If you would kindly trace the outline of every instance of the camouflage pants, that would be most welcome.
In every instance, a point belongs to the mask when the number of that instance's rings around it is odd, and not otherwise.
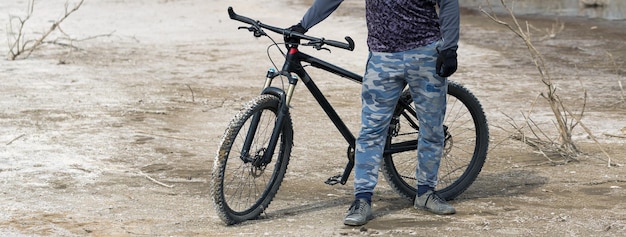
[[[361,129],[357,139],[355,158],[355,171],[354,182],[355,194],[373,192],[378,180],[378,170],[381,164],[383,151],[390,121],[395,107],[404,87],[408,84],[417,112],[420,129],[416,158],[419,162],[416,171],[417,184],[435,187],[437,183],[437,177],[444,141],[443,120],[446,107],[447,79],[438,76],[435,72],[436,59],[438,54],[436,48],[440,42],[436,42],[429,45],[407,51],[395,53],[388,53],[370,52],[363,81],[362,92],[362,102]]]

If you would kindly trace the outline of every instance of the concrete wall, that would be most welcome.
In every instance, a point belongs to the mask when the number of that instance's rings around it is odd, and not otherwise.
[[[506,0],[505,2],[513,9],[516,14],[536,14],[562,16],[582,16],[592,18],[603,18],[611,20],[622,20],[626,19],[626,0]],[[461,6],[474,9],[478,9],[482,6],[485,10],[490,2],[495,12],[504,12],[500,0],[459,0]]]

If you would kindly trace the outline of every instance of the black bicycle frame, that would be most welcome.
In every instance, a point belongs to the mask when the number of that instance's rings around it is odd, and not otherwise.
[[[295,47],[289,49],[285,62],[281,71],[276,73],[268,73],[268,77],[272,78],[281,75],[287,76],[290,85],[297,85],[298,78],[292,78],[291,73],[295,73],[304,84],[349,145],[349,152],[353,152],[355,148],[356,138],[346,125],[309,75],[304,69],[302,62],[308,63],[312,66],[320,69],[351,80],[358,83],[362,83],[363,77],[354,73],[312,56],[301,52]],[[271,94],[281,98],[282,102],[280,106],[272,135],[266,151],[265,151],[262,159],[258,160],[255,166],[264,165],[270,163],[283,127],[285,118],[288,112],[287,97],[286,93],[281,89],[273,87],[266,87],[261,94]],[[417,143],[415,140],[397,144],[384,151],[384,155],[416,149]],[[346,183],[354,166],[354,156],[349,154],[347,163],[339,183],[344,184]],[[256,128],[251,127],[245,142],[243,155],[247,156]],[[259,115],[255,115],[253,121],[258,120]],[[410,108],[410,105],[403,105],[404,108]],[[245,158],[244,161],[252,161]]]
[[[362,84],[363,77],[317,58],[301,52],[291,44],[286,44],[288,51],[284,65],[280,72],[268,71],[267,80],[262,94],[270,94],[280,98],[281,103],[277,112],[277,117],[270,141],[266,150],[255,151],[255,154],[249,154],[251,145],[257,128],[256,124],[260,118],[260,113],[255,114],[252,119],[252,124],[249,130],[241,152],[241,159],[245,162],[253,162],[255,167],[262,169],[270,163],[287,116],[289,111],[288,106],[290,100],[298,78],[303,81],[310,92],[349,145],[348,156],[349,161],[339,183],[345,184],[354,165],[354,153],[356,140],[353,134],[348,128],[302,66],[302,62],[308,63],[312,66]],[[282,35],[308,41],[304,46],[313,46],[316,50],[325,49],[324,44],[352,51],[354,47],[354,41],[349,37],[345,37],[346,43],[322,38],[317,38],[305,35],[299,32],[267,25],[244,16],[237,15],[230,6],[228,12],[231,19],[243,22],[251,26],[245,27],[239,27],[239,29],[246,29],[254,33],[254,37],[267,36],[263,29],[269,30]],[[417,140],[393,144],[384,151],[384,155],[417,149]],[[287,76],[289,83],[289,90],[286,92],[282,89],[271,86],[271,81],[278,75]],[[413,123],[409,126],[417,127],[416,123],[410,119],[406,111],[410,111],[415,116],[415,112],[407,103],[400,103],[403,115]],[[329,179],[332,183],[337,183],[338,175]],[[298,77],[291,77],[294,72]]]
[[[309,63],[312,66],[348,79],[358,83],[362,83],[363,78],[359,75],[307,54],[301,52],[295,47],[289,49],[286,59],[280,74],[286,75],[291,78],[290,73],[292,72],[296,74],[304,84],[343,137],[348,144],[350,151],[354,151],[356,140],[354,135],[343,121],[327,99],[325,97],[309,75],[304,69],[301,62]],[[354,166],[354,161],[353,156],[348,155],[348,162],[341,177],[340,183],[345,184]],[[272,135],[268,150],[274,150],[270,147],[275,147],[276,143],[272,141],[281,132],[283,123],[280,112],[277,119],[276,133]],[[295,85],[298,80],[289,80],[289,83]],[[271,157],[271,153],[266,153]],[[282,105],[286,107],[288,105]]]

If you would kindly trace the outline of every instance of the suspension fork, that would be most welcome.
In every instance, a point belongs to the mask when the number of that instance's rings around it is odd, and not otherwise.
[[[268,94],[276,96],[280,98],[280,102],[275,123],[270,140],[261,157],[257,157],[255,153],[251,158],[250,150],[260,121],[262,110],[254,114],[244,142],[241,154],[243,162],[253,162],[253,165],[257,167],[262,167],[270,163],[286,120],[289,110],[289,104],[295,89],[298,79],[299,78],[295,75],[288,74],[289,82],[287,93],[281,89],[271,86],[274,78],[284,73],[278,73],[275,69],[270,68],[267,73],[266,79],[263,90],[261,94]]]
[[[270,74],[269,71],[263,92],[263,94],[271,94],[279,97],[281,102],[279,105],[279,109],[273,131],[267,148],[261,160],[255,163],[256,166],[264,166],[270,163],[272,158],[287,117],[289,114],[289,105],[298,80],[298,75],[307,75],[298,59],[299,52],[297,47],[288,47],[289,51],[285,58],[285,62],[282,69],[279,73]],[[289,85],[286,93],[281,89],[275,87],[271,87],[272,80],[279,75],[285,75],[288,79]]]

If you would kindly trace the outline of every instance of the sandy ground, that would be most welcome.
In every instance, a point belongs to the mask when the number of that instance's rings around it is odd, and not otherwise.
[[[540,154],[509,138],[512,120],[523,124],[523,114],[533,107],[533,120],[551,129],[550,111],[543,102],[532,105],[543,88],[524,46],[512,33],[479,14],[463,11],[459,71],[452,78],[472,90],[483,104],[491,127],[491,146],[487,162],[477,181],[460,197],[451,202],[459,211],[455,216],[438,216],[416,211],[381,180],[374,199],[375,219],[360,229],[342,225],[343,215],[352,198],[352,184],[328,186],[322,182],[341,171],[345,161],[345,143],[302,86],[297,89],[292,112],[295,130],[295,145],[287,175],[275,200],[261,219],[226,227],[217,217],[209,197],[208,183],[217,146],[229,120],[243,104],[259,92],[265,72],[271,65],[265,51],[270,42],[266,38],[254,39],[249,32],[236,30],[240,24],[227,18],[226,9],[232,5],[237,12],[268,23],[286,27],[296,22],[306,9],[299,1],[102,0],[87,2],[61,26],[76,48],[47,44],[23,61],[0,60],[0,211],[0,236],[349,236],[354,235],[411,236],[621,236],[626,230],[626,174],[624,166],[607,167],[607,157],[578,125],[573,135],[582,152],[577,161],[564,165],[552,165]],[[562,97],[576,111],[581,111],[583,87],[588,93],[583,123],[592,130],[614,163],[626,165],[626,103],[620,83],[625,86],[626,30],[624,22],[562,18],[565,27],[552,38],[542,39],[556,19],[535,17],[529,20],[536,28],[537,47],[545,54]],[[365,43],[366,32],[361,2],[347,2],[329,19],[309,32],[335,40],[351,35],[358,45],[354,53],[334,48],[331,53],[309,49],[311,53],[361,74],[367,50]],[[359,85],[317,71],[313,77],[354,132],[358,126],[359,106]],[[26,37],[36,38],[64,11],[63,0],[37,2],[33,17],[25,28]],[[24,16],[26,1],[1,1],[0,26],[8,26],[8,14]],[[269,55],[280,65],[280,60],[274,47]],[[0,52],[7,53],[7,44],[0,44]],[[57,33],[50,36],[50,40],[65,37]],[[1,28],[0,35],[7,36],[7,28]]]

